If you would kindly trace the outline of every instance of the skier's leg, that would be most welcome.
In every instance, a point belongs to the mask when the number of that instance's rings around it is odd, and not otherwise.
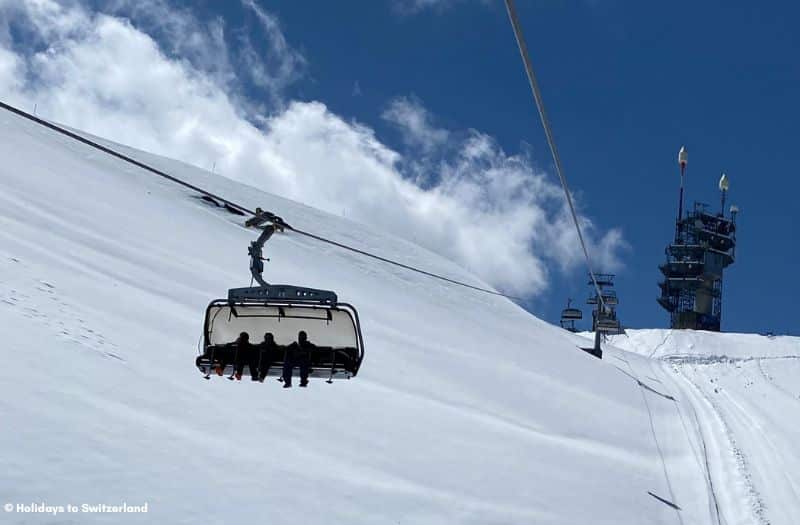
[[[269,368],[269,362],[264,355],[267,351],[265,350],[260,350],[258,360],[257,366],[258,374],[258,381],[263,382],[268,372]]]
[[[284,388],[291,387],[292,373],[293,364],[291,359],[287,359],[284,361],[283,370]]]
[[[229,380],[233,380],[236,374],[238,373],[239,377],[241,377],[241,372],[239,369],[240,364],[239,357],[239,349],[237,345],[237,347],[234,356],[233,363],[234,365],[232,374],[228,377]]]
[[[299,364],[300,370],[300,386],[306,386],[308,382],[308,378],[309,370],[310,366],[309,359],[303,358]]]
[[[256,381],[259,379],[258,364],[258,360],[252,355],[248,361],[248,365],[252,381]]]

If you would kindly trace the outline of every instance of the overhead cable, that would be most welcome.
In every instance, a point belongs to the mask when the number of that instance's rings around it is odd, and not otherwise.
[[[0,108],[4,109],[112,156],[206,196],[219,201],[238,211],[255,216],[256,212],[195,185],[186,182],[165,172],[69,130],[2,102],[0,102]],[[373,259],[452,284],[488,294],[500,296],[516,300],[521,300],[520,298],[489,289],[476,286],[374,254],[313,233],[295,228],[286,223],[281,223],[282,227],[296,233]]]
[[[536,104],[558,175],[572,216],[589,273],[602,309],[605,310],[605,301],[592,268],[590,257],[586,245],[568,186],[561,161],[550,125],[546,115],[543,99],[532,65],[530,57],[523,37],[522,30],[513,1],[514,0],[505,0],[506,7]]]

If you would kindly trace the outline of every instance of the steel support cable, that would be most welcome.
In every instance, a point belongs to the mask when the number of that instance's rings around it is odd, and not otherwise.
[[[256,216],[255,211],[170,175],[145,163],[139,161],[73,132],[0,101],[0,108],[4,109],[36,123],[133,165],[185,187],[219,201],[239,211]],[[389,264],[436,279],[484,293],[521,301],[520,298],[492,290],[472,285],[396,261],[293,227],[287,223],[281,222],[282,228],[287,229],[301,235]]]
[[[322,237],[311,233],[296,229],[290,226],[288,228],[297,233],[341,248],[368,257],[411,271],[415,272],[447,282],[453,284],[468,288],[485,293],[496,295],[517,300],[522,300],[520,298],[472,285],[414,267],[386,258],[328,239]]]
[[[188,188],[220,201],[238,210],[252,215],[254,212],[248,209],[205,190],[181,180],[166,173],[114,150],[66,129],[2,102],[0,102],[0,108],[1,108],[33,121],[36,123],[83,143],[110,155],[174,182]]]
[[[591,262],[565,176],[561,161],[546,114],[543,99],[534,72],[529,54],[523,37],[522,31],[513,0],[504,0],[529,81],[555,166],[559,178],[576,228],[578,236],[586,261],[587,267],[597,294],[600,305],[604,311],[606,307],[600,288],[592,268]]]

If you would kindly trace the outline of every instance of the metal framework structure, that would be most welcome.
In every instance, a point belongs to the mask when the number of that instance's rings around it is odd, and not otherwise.
[[[618,334],[622,331],[621,325],[617,317],[616,310],[618,299],[615,289],[613,291],[615,274],[595,274],[595,279],[588,282],[593,288],[593,293],[587,298],[587,304],[593,305],[592,318],[592,330],[595,334],[594,347],[583,349],[596,357],[602,358],[601,342],[608,333]]]
[[[728,177],[723,174],[719,184],[722,207],[718,213],[710,212],[708,204],[694,203],[693,209],[683,216],[682,190],[674,241],[665,249],[666,262],[658,267],[665,278],[658,283],[662,295],[656,300],[670,315],[670,328],[721,331],[723,270],[734,262],[736,241],[736,214],[739,209],[732,205],[729,217],[724,214],[725,197],[728,189]],[[686,163],[686,152],[682,147],[680,157],[682,176]]]

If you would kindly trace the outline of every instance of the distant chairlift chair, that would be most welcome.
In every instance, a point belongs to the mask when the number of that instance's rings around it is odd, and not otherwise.
[[[567,307],[561,313],[560,323],[561,327],[571,332],[577,332],[577,329],[574,322],[583,318],[581,309],[573,308],[571,306],[572,299],[568,299]]]

